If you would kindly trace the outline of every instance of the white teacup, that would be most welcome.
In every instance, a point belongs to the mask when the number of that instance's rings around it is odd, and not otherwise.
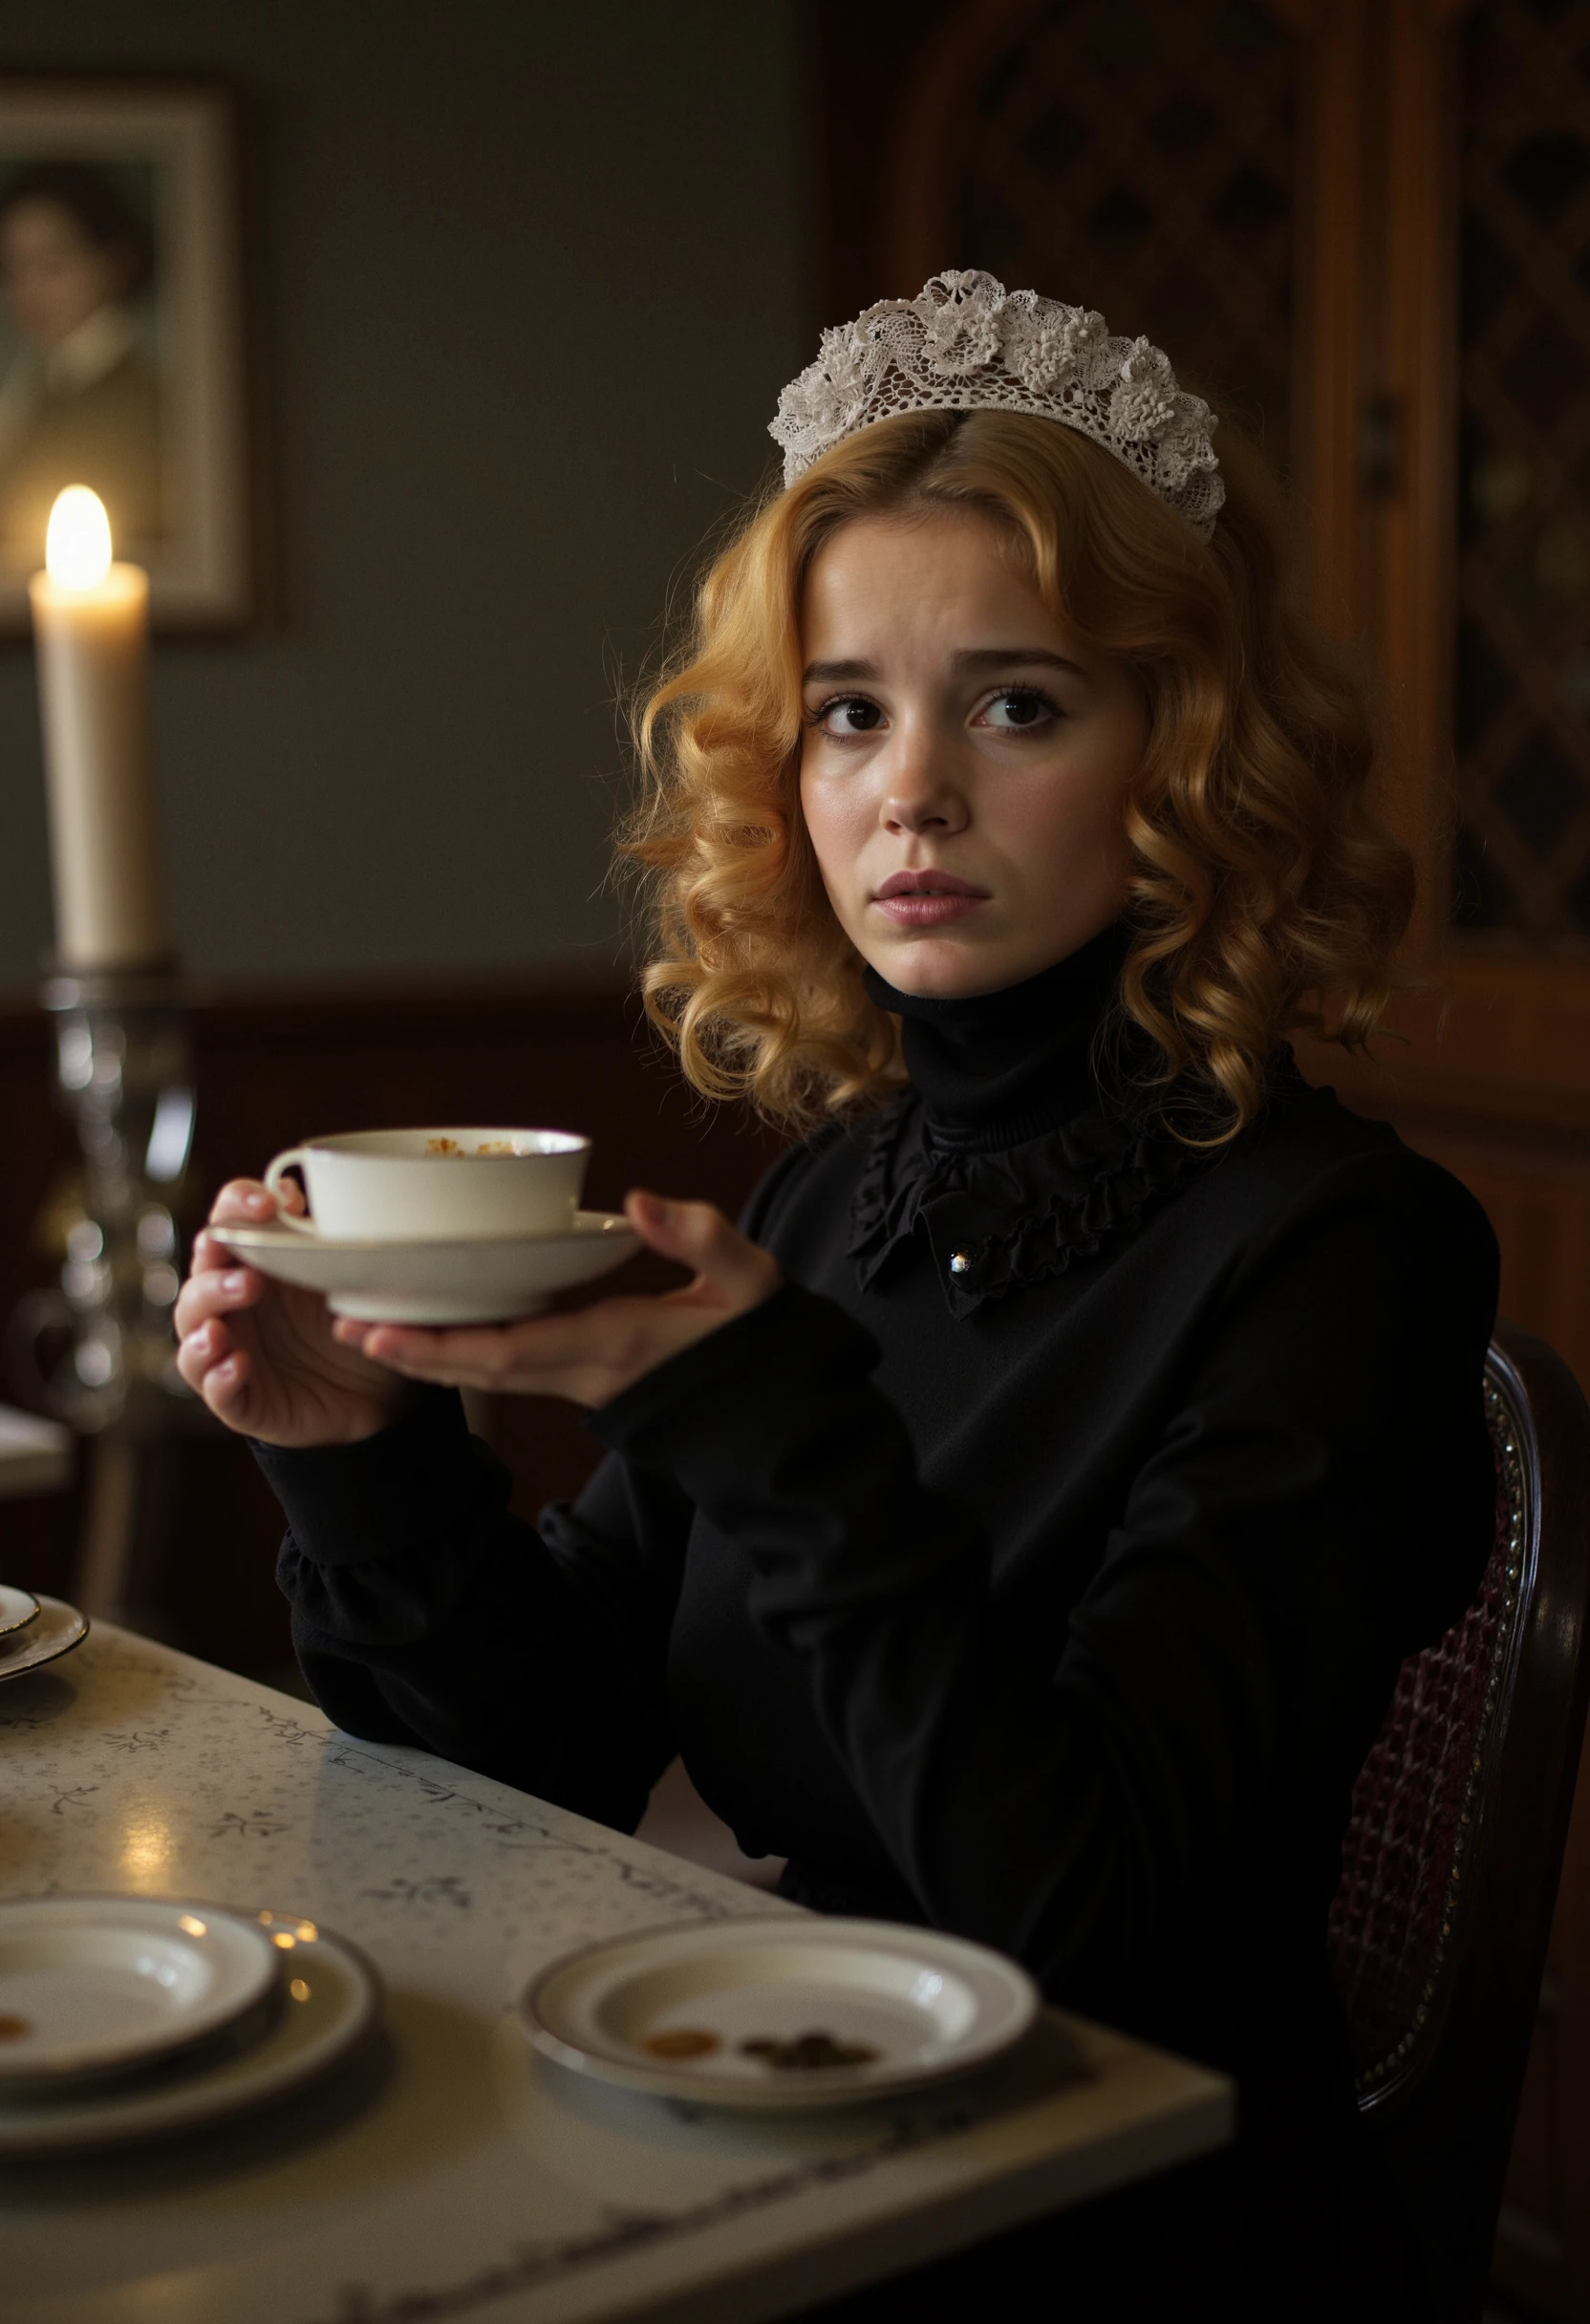
[[[279,1198],[284,1173],[296,1166],[303,1173],[311,1215],[308,1219],[279,1211],[283,1225],[337,1239],[409,1241],[538,1236],[568,1232],[572,1226],[591,1141],[563,1130],[456,1128],[356,1131],[314,1138],[276,1155],[266,1169],[265,1183]]]

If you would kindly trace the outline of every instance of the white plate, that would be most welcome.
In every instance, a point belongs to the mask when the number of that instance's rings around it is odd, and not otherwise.
[[[0,1583],[0,1639],[11,1637],[36,1620],[40,1610],[40,1601],[32,1592],[11,1585]]]
[[[228,1228],[220,1237],[240,1258],[269,1276],[326,1295],[333,1312],[365,1321],[446,1325],[513,1320],[538,1313],[554,1292],[598,1278],[618,1265],[639,1247],[639,1239],[622,1216],[578,1211],[573,1231],[550,1236],[399,1243],[323,1237],[277,1225]]]
[[[520,2021],[540,2052],[576,2072],[631,2087],[720,2106],[778,2110],[832,2107],[913,2090],[982,2067],[1020,2040],[1035,2020],[1041,2002],[1031,1980],[1017,1964],[970,1941],[890,1923],[792,1916],[647,1930],[580,1949],[547,1969],[519,1997]]]
[[[268,1933],[251,1920],[175,1901],[87,1895],[0,1903],[0,2093],[27,2083],[120,2072],[205,2039],[259,2004],[276,1981],[278,1954]]]
[[[275,2099],[330,2069],[362,2038],[376,2018],[381,1991],[377,1971],[351,1944],[293,1916],[264,1912],[250,1916],[281,1949],[277,1957],[283,1984],[280,2009],[261,2037],[249,2047],[232,2047],[224,2035],[204,2051],[128,2079],[86,2089],[64,2086],[59,2095],[23,2099],[0,2095],[0,2155],[39,2156],[140,2141],[247,2111]]]
[[[69,1652],[89,1634],[89,1620],[71,1604],[42,1595],[38,1599],[39,1616],[23,1629],[0,1638],[0,1681],[15,1677]]]

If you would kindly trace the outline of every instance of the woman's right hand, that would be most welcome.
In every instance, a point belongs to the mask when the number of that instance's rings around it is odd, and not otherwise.
[[[267,1278],[236,1258],[226,1243],[226,1224],[259,1226],[276,1216],[278,1199],[257,1181],[234,1180],[223,1189],[194,1247],[190,1273],[175,1308],[179,1373],[226,1426],[276,1446],[301,1448],[357,1442],[390,1425],[415,1392],[406,1381],[333,1340],[328,1304],[321,1296]],[[289,1181],[282,1207],[302,1213],[303,1200]]]

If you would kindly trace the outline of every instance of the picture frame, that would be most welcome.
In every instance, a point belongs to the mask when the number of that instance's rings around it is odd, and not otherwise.
[[[48,507],[65,483],[87,484],[100,493],[111,518],[115,554],[149,570],[154,626],[167,631],[237,630],[250,623],[254,592],[235,98],[220,83],[65,75],[0,75],[0,635],[28,633],[27,577],[42,564]]]

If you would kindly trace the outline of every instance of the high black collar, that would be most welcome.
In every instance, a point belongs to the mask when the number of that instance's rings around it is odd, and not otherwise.
[[[1127,930],[1117,923],[1056,965],[1001,991],[964,999],[925,999],[896,990],[870,967],[864,974],[866,988],[876,1004],[901,1017],[904,1063],[938,1145],[967,1150],[1013,1146],[1070,1120],[1097,1102],[1095,1040],[1114,999],[1129,942]]]

